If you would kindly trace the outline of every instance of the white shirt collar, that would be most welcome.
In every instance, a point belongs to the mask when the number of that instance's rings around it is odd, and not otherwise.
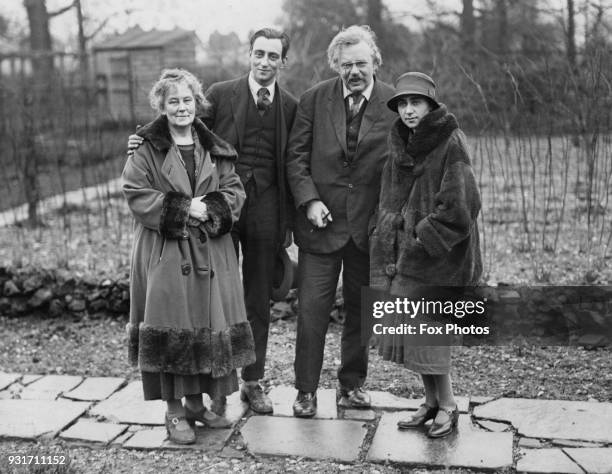
[[[361,93],[366,99],[366,100],[370,101],[370,99],[373,89],[375,79],[373,77],[373,79],[366,89]],[[342,80],[343,96],[344,99],[351,94],[351,92],[346,86]]]
[[[267,88],[269,92],[269,97],[271,103],[274,99],[276,79],[270,85],[266,86],[261,86],[254,78],[252,72],[249,72],[248,79],[249,88],[251,92],[254,101],[257,103],[257,92],[263,87]]]

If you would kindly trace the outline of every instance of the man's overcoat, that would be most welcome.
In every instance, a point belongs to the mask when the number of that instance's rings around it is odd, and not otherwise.
[[[376,79],[360,126],[357,146],[352,160],[348,159],[345,103],[343,99],[342,80],[338,77],[323,82],[306,91],[301,97],[294,127],[291,134],[287,167],[287,175],[296,206],[300,210],[296,213],[294,234],[297,245],[304,251],[314,253],[331,253],[343,247],[351,238],[362,251],[368,252],[368,223],[376,208],[379,196],[381,172],[388,156],[386,141],[387,134],[395,115],[386,107],[386,102],[393,94],[393,88]],[[333,220],[325,229],[314,229],[306,217],[304,205],[315,199],[321,200],[330,210]]]

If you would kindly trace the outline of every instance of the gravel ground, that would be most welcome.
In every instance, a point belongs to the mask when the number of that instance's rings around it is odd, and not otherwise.
[[[506,396],[551,399],[612,401],[612,349],[586,350],[580,347],[543,347],[531,345],[455,347],[452,374],[457,395]],[[121,318],[81,319],[51,319],[31,316],[22,318],[0,317],[3,332],[0,338],[0,371],[40,374],[70,374],[88,376],[114,376],[135,379],[139,374],[127,364],[126,349],[125,320]],[[270,386],[293,384],[293,362],[296,326],[295,318],[273,322],[269,341],[268,362],[265,383]],[[382,361],[374,348],[371,353],[367,388],[387,391],[406,397],[419,397],[423,395],[419,376],[395,364]],[[327,337],[327,346],[320,386],[328,388],[336,388],[336,372],[339,362],[340,326],[332,322]]]
[[[575,347],[545,347],[516,345],[503,347],[456,347],[454,354],[453,377],[456,395],[506,396],[553,399],[612,401],[612,354],[609,348],[590,351]],[[346,465],[332,462],[318,462],[295,458],[257,457],[245,452],[238,452],[229,457],[213,456],[187,450],[175,451],[137,451],[113,448],[105,450],[52,440],[38,442],[6,441],[0,442],[0,472],[15,473],[28,472],[83,473],[156,473],[180,471],[189,473],[210,472],[320,472],[391,473],[402,472],[395,466],[371,464]],[[18,319],[0,317],[3,332],[0,338],[0,371],[40,374],[72,374],[88,376],[116,376],[134,379],[139,374],[128,366],[126,357],[125,320],[121,318],[84,319],[51,319],[31,316]],[[274,322],[271,328],[266,386],[291,385],[293,381],[293,361],[296,321],[292,318]],[[383,360],[372,349],[367,389],[386,390],[404,397],[421,397],[423,392],[418,375]],[[16,454],[63,454],[71,457],[72,465],[53,470],[8,466],[7,455]],[[329,328],[321,387],[336,387],[336,371],[339,364],[340,325],[332,323]],[[412,470],[413,473],[446,473],[469,474],[471,470]]]

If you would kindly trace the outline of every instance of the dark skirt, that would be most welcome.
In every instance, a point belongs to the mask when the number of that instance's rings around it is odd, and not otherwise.
[[[178,400],[188,395],[194,395],[206,393],[212,398],[218,398],[222,396],[226,396],[238,390],[239,389],[236,370],[224,377],[214,378],[209,374],[183,375],[167,373],[168,372],[141,372],[142,378],[144,397],[145,400],[154,400],[159,399],[166,400]]]

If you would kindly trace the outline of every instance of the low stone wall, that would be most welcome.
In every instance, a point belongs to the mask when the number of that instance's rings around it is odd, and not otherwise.
[[[127,315],[129,308],[129,280],[127,274],[115,279],[106,278],[99,281],[91,277],[76,275],[68,270],[58,269],[41,269],[31,268],[17,269],[0,267],[0,314],[7,316],[16,317],[32,314],[43,314],[53,318],[65,315],[95,315],[104,314]]]

